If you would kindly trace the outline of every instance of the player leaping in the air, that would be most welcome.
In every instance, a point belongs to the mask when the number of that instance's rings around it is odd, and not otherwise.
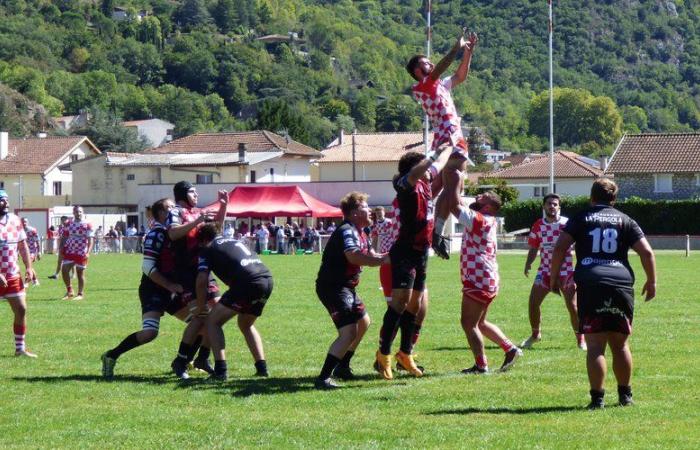
[[[434,134],[431,150],[450,145],[453,149],[449,160],[442,173],[442,182],[446,192],[437,198],[435,225],[433,233],[432,246],[437,255],[445,259],[449,258],[446,241],[442,234],[445,222],[451,211],[459,202],[459,198],[454,198],[455,186],[461,180],[458,171],[465,171],[468,159],[468,146],[461,129],[461,118],[457,112],[450,91],[456,86],[465,81],[468,75],[473,51],[478,42],[478,35],[472,32],[467,35],[465,29],[448,53],[435,65],[424,55],[416,55],[411,58],[406,66],[408,73],[418,82],[412,88],[413,93],[431,122]],[[457,69],[452,76],[441,79],[442,74],[447,70],[455,59],[460,49],[463,49],[463,56]]]

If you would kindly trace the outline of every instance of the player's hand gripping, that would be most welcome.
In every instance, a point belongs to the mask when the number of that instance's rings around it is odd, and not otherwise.
[[[28,283],[33,282],[31,281],[36,280],[36,274],[32,267],[25,270],[25,282]]]

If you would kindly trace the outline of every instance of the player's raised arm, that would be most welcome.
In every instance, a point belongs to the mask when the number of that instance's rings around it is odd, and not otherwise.
[[[478,37],[476,33],[472,32],[468,37],[466,43],[463,47],[463,55],[460,63],[455,73],[451,78],[451,83],[452,89],[466,80],[468,76],[473,52],[478,42]]]
[[[440,60],[432,71],[429,75],[430,79],[435,80],[439,79],[442,75],[450,66],[455,59],[460,48],[464,47],[467,43],[467,39],[462,35],[460,35],[456,42],[447,54]]]

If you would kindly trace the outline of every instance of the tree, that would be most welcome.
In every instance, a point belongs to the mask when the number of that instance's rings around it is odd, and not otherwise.
[[[492,178],[487,178],[479,179],[478,184],[467,182],[465,186],[465,194],[467,195],[474,196],[490,190],[495,191],[500,197],[503,204],[505,204],[517,201],[519,194],[518,189],[508,185],[504,179],[500,178]]]
[[[478,127],[473,127],[470,131],[467,139],[468,143],[468,150],[470,159],[477,165],[480,165],[486,162],[486,157],[483,152],[484,136],[482,131]]]
[[[100,7],[101,12],[107,17],[111,17],[113,12],[116,5],[116,4],[115,0],[102,0]]]
[[[177,11],[175,15],[177,21],[184,29],[191,29],[199,26],[208,24],[213,21],[209,12],[206,8],[203,0],[185,0]]]
[[[117,116],[99,108],[95,108],[90,110],[88,122],[84,128],[77,129],[73,132],[78,135],[85,135],[99,148],[103,151],[125,152],[129,153],[136,152],[140,152],[152,145],[147,139],[140,137],[135,129],[125,127],[121,125],[121,119]]]

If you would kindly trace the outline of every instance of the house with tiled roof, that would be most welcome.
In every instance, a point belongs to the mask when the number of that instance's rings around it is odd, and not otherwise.
[[[122,126],[135,129],[140,137],[147,139],[152,147],[156,147],[172,142],[175,125],[169,122],[156,118],[151,119],[135,120],[122,122]]]
[[[700,197],[700,133],[672,133],[668,134],[636,134],[623,136],[611,158],[605,171],[605,175],[613,175],[619,187],[618,197],[622,199],[633,196],[656,200],[669,199],[686,199]]]
[[[122,153],[106,152],[102,155],[73,164],[72,168],[76,175],[75,201],[96,212],[111,213],[124,213],[135,212],[139,201],[138,186],[152,184],[172,184],[184,180],[197,184],[284,183],[311,182],[310,161],[322,157],[321,152],[291,139],[266,131],[250,131],[226,133],[200,133],[175,140],[165,145],[147,150],[143,153]]]
[[[85,136],[69,136],[65,137],[40,135],[40,137],[34,137],[18,139],[11,139],[7,132],[0,132],[0,188],[5,189],[9,196],[11,209],[44,208],[71,204],[73,177],[70,171],[63,168],[64,164],[101,154],[100,150]]]
[[[554,152],[554,189],[556,193],[565,196],[574,196],[589,195],[592,182],[603,175],[600,164],[597,160],[585,157],[573,152],[560,150]],[[549,192],[550,166],[550,157],[549,152],[541,157],[488,173],[483,176],[504,179],[510,185],[518,189],[519,193],[519,200],[524,200],[532,198],[541,198]]]

